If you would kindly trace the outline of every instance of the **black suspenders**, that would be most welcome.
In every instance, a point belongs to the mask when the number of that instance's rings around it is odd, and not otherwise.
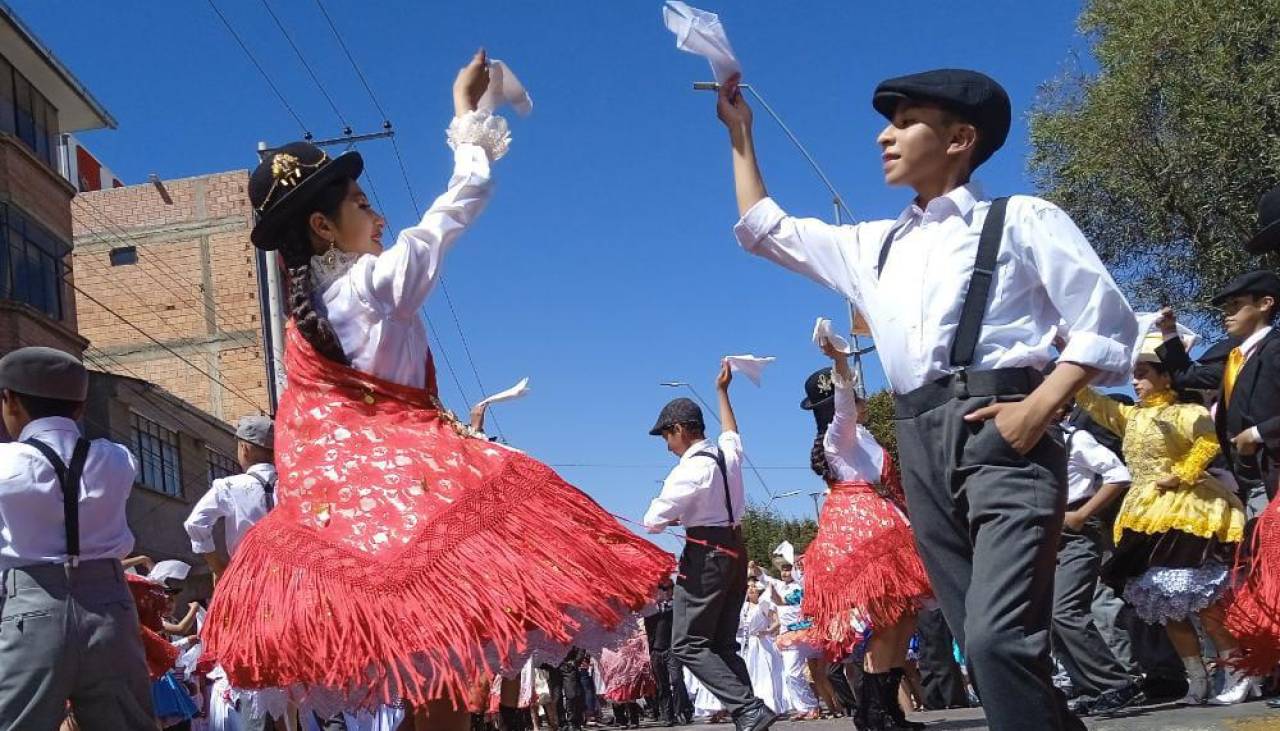
[[[1008,197],[993,199],[981,230],[974,267],[964,299],[956,333],[951,348],[951,365],[962,370],[972,365],[995,274],[997,257],[1000,249]],[[881,273],[886,263],[896,235],[903,226],[895,225],[888,233],[882,244],[877,265],[877,277]]]
[[[22,442],[38,450],[52,466],[59,481],[63,498],[64,526],[69,566],[78,566],[80,549],[79,532],[79,512],[78,507],[81,478],[91,442],[83,438],[77,440],[69,467],[51,447],[33,437]]]
[[[275,505],[274,492],[276,481],[275,479],[268,481],[263,479],[257,475],[250,473],[245,473],[252,477],[262,485],[267,511],[271,511]]]
[[[733,526],[735,522],[730,489],[728,481],[728,473],[723,454],[719,451],[704,450],[697,453],[693,456],[703,456],[708,457],[714,460],[721,475],[724,491],[724,496],[726,511],[729,517],[729,525]]]

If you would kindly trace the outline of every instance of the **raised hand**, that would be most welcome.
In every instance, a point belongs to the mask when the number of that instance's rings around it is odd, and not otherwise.
[[[717,97],[717,116],[732,133],[743,132],[750,132],[752,125],[753,114],[739,87],[741,75],[736,73],[719,86]]]
[[[474,55],[468,63],[458,72],[453,87],[453,93],[455,109],[455,116],[460,116],[475,109],[479,100],[486,90],[490,81],[486,51],[481,47]]]

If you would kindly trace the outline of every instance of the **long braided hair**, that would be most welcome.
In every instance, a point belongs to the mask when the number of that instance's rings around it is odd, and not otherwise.
[[[346,197],[351,181],[345,177],[330,182],[314,194],[299,215],[284,226],[279,249],[288,273],[291,315],[299,332],[321,356],[347,366],[350,362],[332,325],[322,310],[317,308],[313,298],[313,286],[311,276],[311,258],[314,253],[309,219],[312,213],[319,212],[336,221],[343,201]]]
[[[838,482],[837,476],[827,460],[824,444],[826,430],[824,429],[817,433],[812,445],[810,459],[810,464],[812,471],[830,485]]]

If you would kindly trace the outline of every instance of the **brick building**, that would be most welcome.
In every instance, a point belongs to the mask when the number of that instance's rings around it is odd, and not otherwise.
[[[77,303],[80,332],[93,343],[89,355],[109,362],[108,370],[153,382],[204,411],[229,422],[247,414],[270,411],[258,278],[258,256],[248,237],[254,220],[246,192],[248,171],[237,171],[80,193],[76,202],[74,269],[82,295]],[[111,310],[126,317],[159,343],[131,328],[124,328]]]
[[[77,189],[68,181],[61,140],[63,133],[115,127],[115,120],[7,7],[0,3],[0,354],[24,345],[44,345],[81,355],[87,342],[78,334],[76,304],[67,260],[73,241],[71,201]]]

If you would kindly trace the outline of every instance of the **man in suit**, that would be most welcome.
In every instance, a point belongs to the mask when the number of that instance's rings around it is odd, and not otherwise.
[[[1273,327],[1280,302],[1280,277],[1271,271],[1259,270],[1243,274],[1226,285],[1211,301],[1224,312],[1224,324],[1229,336],[1240,339],[1223,363],[1192,363],[1177,335],[1174,312],[1166,307],[1157,323],[1166,339],[1157,353],[1169,369],[1176,388],[1218,389],[1218,396],[1214,416],[1219,443],[1239,486],[1250,517],[1257,515],[1275,494],[1280,472],[1280,332]]]

